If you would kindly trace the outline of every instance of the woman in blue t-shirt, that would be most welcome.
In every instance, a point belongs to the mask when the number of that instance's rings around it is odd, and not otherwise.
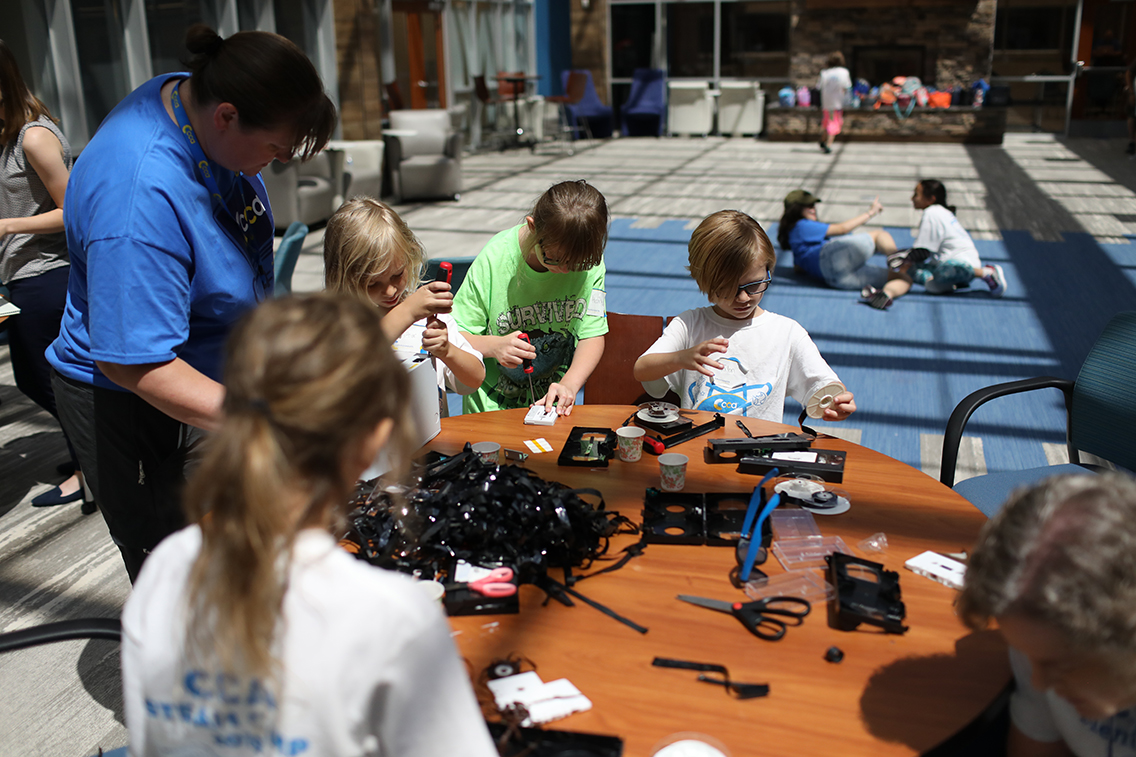
[[[188,72],[163,74],[139,86],[106,117],[73,171],[67,188],[64,222],[72,265],[62,329],[47,353],[60,415],[132,581],[150,550],[185,522],[179,502],[185,461],[201,430],[216,427],[221,416],[222,346],[235,321],[273,293],[273,219],[260,173],[273,159],[310,158],[325,146],[338,118],[314,66],[294,43],[268,32],[241,32],[224,39],[204,25],[195,25],[186,34]]]
[[[816,203],[821,201],[807,190],[794,190],[784,198],[784,212],[779,225],[778,240],[782,250],[792,250],[795,269],[831,287],[839,289],[860,290],[867,286],[882,287],[889,277],[888,268],[866,265],[867,261],[877,252],[887,255],[896,251],[895,242],[888,232],[881,229],[854,234],[850,233],[884,210],[877,197],[868,211],[840,223],[828,224],[817,221]]]

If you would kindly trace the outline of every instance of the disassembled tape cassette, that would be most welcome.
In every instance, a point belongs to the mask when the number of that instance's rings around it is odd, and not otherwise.
[[[822,419],[824,415],[824,411],[835,405],[835,397],[847,391],[841,384],[835,383],[830,383],[819,390],[807,401],[805,409],[807,416],[814,419]]]
[[[691,420],[680,415],[680,408],[670,403],[662,402],[648,402],[639,406],[639,410],[634,414],[634,421],[636,425],[656,431],[665,435],[669,435],[690,429],[694,425]]]
[[[826,486],[813,478],[786,478],[774,484],[774,491],[782,495],[783,500],[819,515],[837,515],[848,511],[851,507],[849,494],[841,489]]]

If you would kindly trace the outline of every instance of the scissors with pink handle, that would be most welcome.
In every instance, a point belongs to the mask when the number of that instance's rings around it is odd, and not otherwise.
[[[446,584],[447,591],[464,588],[487,597],[505,597],[512,596],[517,593],[517,585],[513,583],[514,573],[513,569],[509,567],[501,567],[493,569],[489,574],[470,582]]]

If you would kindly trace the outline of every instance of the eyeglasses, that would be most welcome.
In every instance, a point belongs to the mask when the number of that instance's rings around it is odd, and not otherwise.
[[[543,266],[544,265],[548,267],[560,267],[564,265],[562,261],[554,259],[550,259],[545,253],[542,240],[538,240],[538,249]]]
[[[545,254],[543,246],[543,240],[537,240],[537,247],[542,264],[547,267],[566,267],[574,271],[590,270],[594,266],[590,265],[578,268],[574,267],[562,260],[551,259]]]
[[[740,295],[743,291],[751,297],[761,294],[766,290],[772,279],[772,272],[770,272],[765,279],[741,285],[738,288],[735,298]]]

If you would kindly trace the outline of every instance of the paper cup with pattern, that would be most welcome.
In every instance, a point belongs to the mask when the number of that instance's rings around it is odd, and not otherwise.
[[[629,426],[617,429],[618,445],[618,458],[625,462],[635,462],[640,460],[642,455],[643,439],[645,432],[643,428]]]
[[[685,476],[688,459],[686,455],[675,453],[666,453],[659,456],[659,461],[661,477],[661,487],[662,491],[674,492],[681,491],[685,485]]]
[[[471,449],[476,454],[487,464],[495,465],[499,464],[501,444],[493,442],[480,442],[472,445]]]

